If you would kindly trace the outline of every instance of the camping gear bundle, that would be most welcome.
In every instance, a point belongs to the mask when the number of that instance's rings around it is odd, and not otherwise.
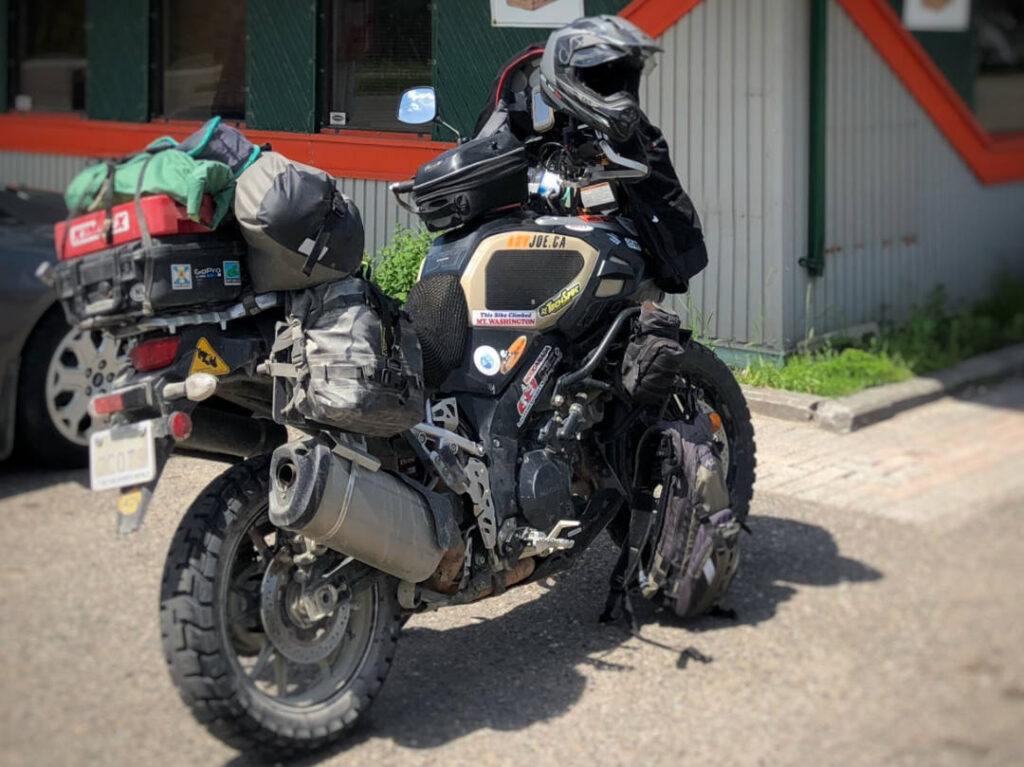
[[[71,323],[83,327],[129,326],[157,314],[203,315],[241,303],[253,307],[252,294],[279,292],[286,311],[270,368],[280,376],[278,413],[289,422],[309,420],[344,429],[396,434],[418,421],[422,411],[422,365],[418,343],[397,303],[355,275],[363,260],[364,232],[359,210],[331,175],[251,143],[242,132],[215,117],[182,142],[164,136],[131,156],[92,165],[73,178],[64,195],[70,216],[54,228],[58,263],[54,272],[55,287]],[[364,415],[373,408],[372,422]]]

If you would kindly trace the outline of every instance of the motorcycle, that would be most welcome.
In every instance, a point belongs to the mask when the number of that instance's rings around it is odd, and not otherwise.
[[[644,303],[658,299],[634,225],[616,213],[615,185],[648,172],[640,163],[619,155],[602,136],[577,128],[513,151],[532,167],[509,169],[508,155],[493,136],[466,141],[391,190],[399,202],[439,230],[407,304],[422,348],[429,395],[421,422],[396,437],[354,435],[322,424],[293,440],[274,418],[274,375],[269,360],[286,301],[282,293],[257,294],[227,308],[179,310],[130,320],[111,329],[129,342],[132,367],[108,394],[93,399],[90,412],[111,422],[91,440],[92,488],[119,488],[118,531],[138,530],[168,457],[176,448],[241,458],[201,492],[184,514],[167,553],[160,597],[160,625],[165,656],[175,685],[198,721],[231,746],[293,752],[335,741],[355,723],[378,694],[393,660],[401,626],[414,613],[491,597],[568,569],[605,529],[620,543],[625,536],[637,471],[655,458],[641,446],[643,432],[661,420],[692,420],[713,411],[734,512],[743,520],[752,496],[755,446],[747,405],[730,371],[711,351],[686,335],[675,394],[654,405],[637,405],[624,393],[621,368],[634,323]],[[435,119],[432,89],[416,89],[403,98],[408,121]],[[511,174],[528,174],[530,195],[524,205],[497,205]],[[538,99],[533,120],[542,127],[551,119]]]

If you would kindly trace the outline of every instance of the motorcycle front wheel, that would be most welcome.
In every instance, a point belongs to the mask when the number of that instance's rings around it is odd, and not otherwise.
[[[261,456],[233,466],[209,485],[189,508],[169,547],[161,590],[160,614],[163,649],[174,684],[195,718],[220,740],[237,749],[278,756],[316,749],[341,738],[375,699],[390,668],[398,638],[401,612],[396,600],[394,579],[381,574],[350,593],[343,587],[317,590],[314,602],[304,599],[303,584],[310,576],[296,577],[291,535],[274,527],[268,519],[269,457]],[[344,567],[341,556],[328,551],[314,577],[327,579]]]

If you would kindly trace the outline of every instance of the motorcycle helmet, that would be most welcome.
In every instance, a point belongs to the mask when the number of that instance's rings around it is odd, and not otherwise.
[[[547,41],[541,63],[541,88],[551,105],[618,141],[629,140],[640,121],[639,92],[640,78],[654,53],[662,51],[653,39],[634,25],[618,16],[604,15],[580,19],[552,33]]]

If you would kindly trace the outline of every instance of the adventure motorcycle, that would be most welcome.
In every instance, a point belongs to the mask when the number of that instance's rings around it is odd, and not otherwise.
[[[203,490],[185,513],[168,551],[159,599],[164,654],[175,684],[195,717],[228,745],[290,751],[321,746],[347,731],[377,695],[393,660],[401,624],[415,612],[470,602],[564,571],[607,528],[620,543],[627,535],[638,475],[657,460],[642,438],[654,424],[712,415],[734,512],[742,523],[752,496],[755,448],[748,410],[731,372],[713,353],[684,334],[674,393],[656,403],[638,404],[623,389],[622,364],[644,302],[659,299],[634,223],[616,213],[616,184],[648,174],[648,167],[618,154],[602,134],[571,123],[558,138],[506,143],[506,134],[476,137],[421,168],[415,180],[392,185],[396,198],[440,230],[406,304],[422,349],[427,398],[421,422],[395,436],[359,435],[323,424],[300,424],[303,437],[289,442],[275,398],[273,355],[289,299],[287,291],[250,294],[228,307],[179,309],[106,326],[129,343],[132,368],[91,404],[93,414],[111,419],[111,428],[92,438],[93,489],[119,487],[118,525],[121,532],[138,528],[169,454],[179,448],[244,457]],[[428,103],[426,119],[434,119],[431,89],[415,89],[402,103]],[[528,180],[531,193],[525,203],[506,204],[507,189]],[[533,119],[541,127],[552,121],[542,99],[535,99]]]

